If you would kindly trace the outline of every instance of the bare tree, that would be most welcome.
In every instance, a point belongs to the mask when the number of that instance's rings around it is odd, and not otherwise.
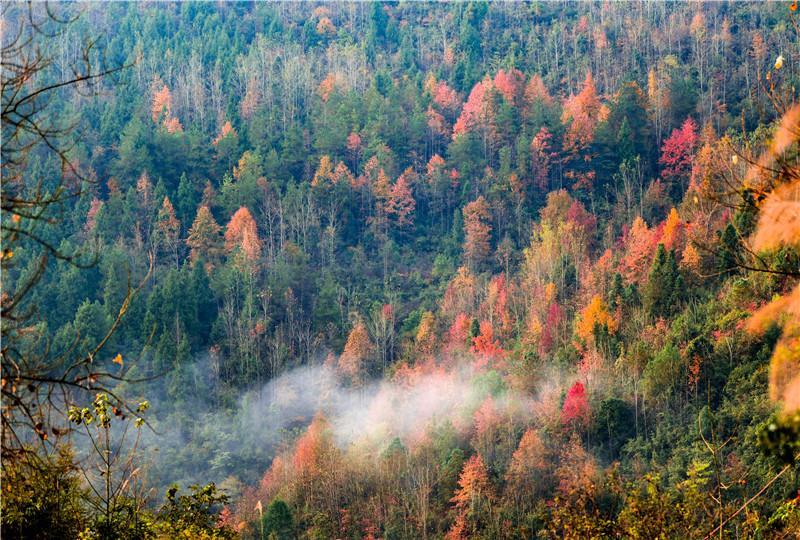
[[[2,44],[0,66],[2,73],[2,182],[1,197],[3,218],[0,224],[2,244],[2,294],[0,301],[2,316],[2,460],[24,454],[37,443],[45,445],[49,435],[61,435],[66,429],[66,405],[76,391],[104,392],[129,414],[136,415],[136,411],[113,392],[118,381],[126,380],[135,360],[117,358],[116,362],[101,351],[122,319],[137,288],[131,288],[129,279],[125,297],[109,332],[96,345],[86,346],[78,333],[70,350],[61,358],[50,354],[45,325],[29,300],[29,294],[41,279],[51,257],[82,268],[90,266],[97,261],[97,245],[67,254],[47,241],[47,229],[57,227],[63,220],[69,201],[79,198],[94,179],[84,173],[71,155],[83,132],[80,120],[65,118],[54,104],[60,94],[90,97],[117,83],[116,75],[129,65],[108,66],[104,59],[100,36],[94,39],[85,38],[79,51],[64,55],[60,49],[64,36],[70,33],[81,14],[69,6],[60,6],[57,13],[49,4],[8,2],[2,5]],[[36,175],[29,166],[33,155],[53,159],[60,167],[60,174],[55,181]],[[34,264],[23,271],[15,270],[14,252],[23,245],[26,251],[40,254]]]

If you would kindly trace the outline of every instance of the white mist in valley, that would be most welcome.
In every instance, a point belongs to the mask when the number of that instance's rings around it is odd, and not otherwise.
[[[429,425],[449,420],[459,432],[472,426],[474,413],[490,395],[498,409],[513,411],[524,424],[536,414],[537,399],[508,391],[498,374],[478,372],[468,365],[415,371],[408,377],[367,381],[359,386],[345,386],[332,368],[322,365],[295,368],[257,388],[245,392],[236,403],[226,407],[211,407],[206,402],[184,403],[177,412],[169,399],[158,400],[152,411],[154,431],[143,430],[142,439],[152,460],[151,475],[155,484],[161,486],[177,483],[184,486],[206,481],[224,482],[228,488],[237,482],[252,485],[263,475],[278,452],[286,448],[303,432],[317,414],[325,416],[333,430],[337,444],[344,449],[352,445],[366,445],[380,451],[398,437],[405,441],[422,437]],[[202,360],[192,367],[203,372]],[[190,441],[191,447],[200,449],[187,456]],[[179,468],[169,464],[182,464]]]

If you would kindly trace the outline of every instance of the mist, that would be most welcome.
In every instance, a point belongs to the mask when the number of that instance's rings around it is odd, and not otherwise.
[[[167,396],[153,395],[154,386],[147,387],[154,407],[147,414],[153,429],[142,428],[140,446],[150,464],[149,472],[150,482],[161,492],[165,486],[175,483],[185,487],[193,484],[216,482],[234,496],[243,485],[255,485],[271,464],[278,452],[290,447],[318,414],[324,415],[333,431],[336,444],[344,450],[356,444],[382,450],[395,438],[412,442],[422,437],[432,422],[451,421],[457,432],[464,433],[472,427],[475,412],[489,396],[498,410],[513,409],[518,421],[528,424],[536,413],[538,398],[510,391],[497,373],[477,370],[467,363],[460,365],[451,359],[435,363],[439,367],[414,370],[411,375],[364,382],[361,386],[345,386],[334,369],[325,364],[297,367],[258,387],[242,393],[232,405],[216,407],[210,404],[202,389],[209,381],[198,381],[200,393],[176,407]],[[189,373],[209,374],[207,358],[201,357],[189,368]],[[187,453],[190,441],[192,447],[201,448],[200,452]],[[561,385],[544,385],[550,390]]]

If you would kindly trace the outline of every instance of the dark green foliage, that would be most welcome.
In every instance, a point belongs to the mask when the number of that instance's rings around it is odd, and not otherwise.
[[[727,273],[732,271],[737,268],[738,255],[739,251],[739,244],[741,240],[741,236],[737,233],[736,229],[732,223],[728,223],[719,235],[719,246],[717,249],[717,266],[720,271]]]
[[[649,274],[646,292],[645,305],[653,317],[663,317],[675,314],[680,310],[680,302],[684,294],[685,284],[679,271],[674,249],[667,253],[663,244],[659,243]]]
[[[474,339],[480,335],[480,326],[479,321],[477,318],[473,318],[471,322],[470,329],[470,335],[469,337]]]
[[[660,351],[655,356],[647,365],[645,369],[645,385],[646,391],[652,398],[662,400],[668,401],[670,396],[677,390],[677,385],[681,370],[681,361],[680,354],[676,346],[672,344],[668,344]]]
[[[615,149],[618,162],[620,163],[633,160],[636,156],[636,149],[634,145],[634,135],[629,125],[627,116],[625,116],[619,129],[616,141]]]
[[[696,113],[698,94],[694,81],[687,77],[672,78],[669,87],[669,98],[671,106],[673,126],[678,126],[685,120],[687,116],[694,116]]]
[[[210,330],[217,315],[217,307],[214,293],[210,287],[210,283],[204,262],[199,258],[192,267],[187,289],[193,293],[187,300],[189,310],[195,309],[195,316],[190,312],[187,317],[190,325],[196,320],[196,327],[188,326],[190,336],[197,338],[200,344],[204,345],[208,343]],[[182,271],[186,272],[186,266]]]
[[[607,301],[609,307],[612,311],[616,309],[624,293],[623,279],[621,274],[617,271],[614,276],[610,291],[609,293],[608,302]]]
[[[438,491],[440,497],[440,501],[445,504],[449,503],[456,489],[459,475],[464,464],[468,459],[464,452],[459,447],[451,450],[442,465],[439,477],[440,488]]]
[[[228,496],[219,493],[215,485],[211,484],[201,488],[196,485],[191,487],[192,492],[188,495],[177,495],[179,489],[177,485],[171,485],[166,494],[166,504],[158,511],[158,518],[162,533],[169,537],[179,538],[185,536],[207,538],[217,540],[231,540],[237,537],[236,532],[230,527],[220,523],[219,513],[224,505],[228,503]]]
[[[611,457],[616,456],[623,444],[636,435],[634,414],[630,404],[617,398],[611,397],[604,399],[600,404],[594,419],[595,425],[595,435],[600,443],[606,445]]]
[[[177,211],[177,217],[181,222],[184,232],[188,230],[195,218],[197,205],[199,201],[196,189],[189,181],[185,172],[181,176],[177,192],[177,203],[175,207]]]
[[[269,505],[263,519],[263,526],[264,534],[271,539],[274,534],[278,540],[290,540],[295,537],[293,530],[294,526],[292,514],[287,504],[283,500],[275,498]]]

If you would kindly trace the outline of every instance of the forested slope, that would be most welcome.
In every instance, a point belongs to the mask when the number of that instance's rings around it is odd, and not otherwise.
[[[65,87],[53,103],[85,129],[70,157],[88,181],[58,227],[41,228],[45,240],[66,254],[97,242],[98,263],[85,270],[55,259],[25,301],[38,305],[53,357],[83,354],[105,337],[124,299],[128,277],[136,284],[154,267],[96,361],[129,363],[145,350],[129,378],[157,378],[119,391],[151,401],[146,445],[160,449],[147,470],[152,485],[218,483],[234,498],[223,519],[245,538],[261,538],[261,521],[280,538],[410,538],[657,537],[702,537],[734,513],[784,467],[762,453],[756,434],[780,406],[769,398],[770,363],[784,321],[748,327],[752,314],[793,290],[800,260],[792,241],[751,252],[763,196],[797,169],[797,118],[793,108],[800,43],[788,3],[156,3],[92,3],[60,38],[50,78],[67,77],[81,34],[97,35],[110,64],[134,63],[94,96]],[[728,537],[785,537],[798,527],[796,466],[725,528]],[[36,271],[37,247],[22,243],[4,283],[11,287]],[[32,156],[30,175],[54,183],[63,170],[43,152]],[[758,161],[784,134],[791,140],[771,162]],[[769,99],[785,92],[791,98],[777,109]]]

